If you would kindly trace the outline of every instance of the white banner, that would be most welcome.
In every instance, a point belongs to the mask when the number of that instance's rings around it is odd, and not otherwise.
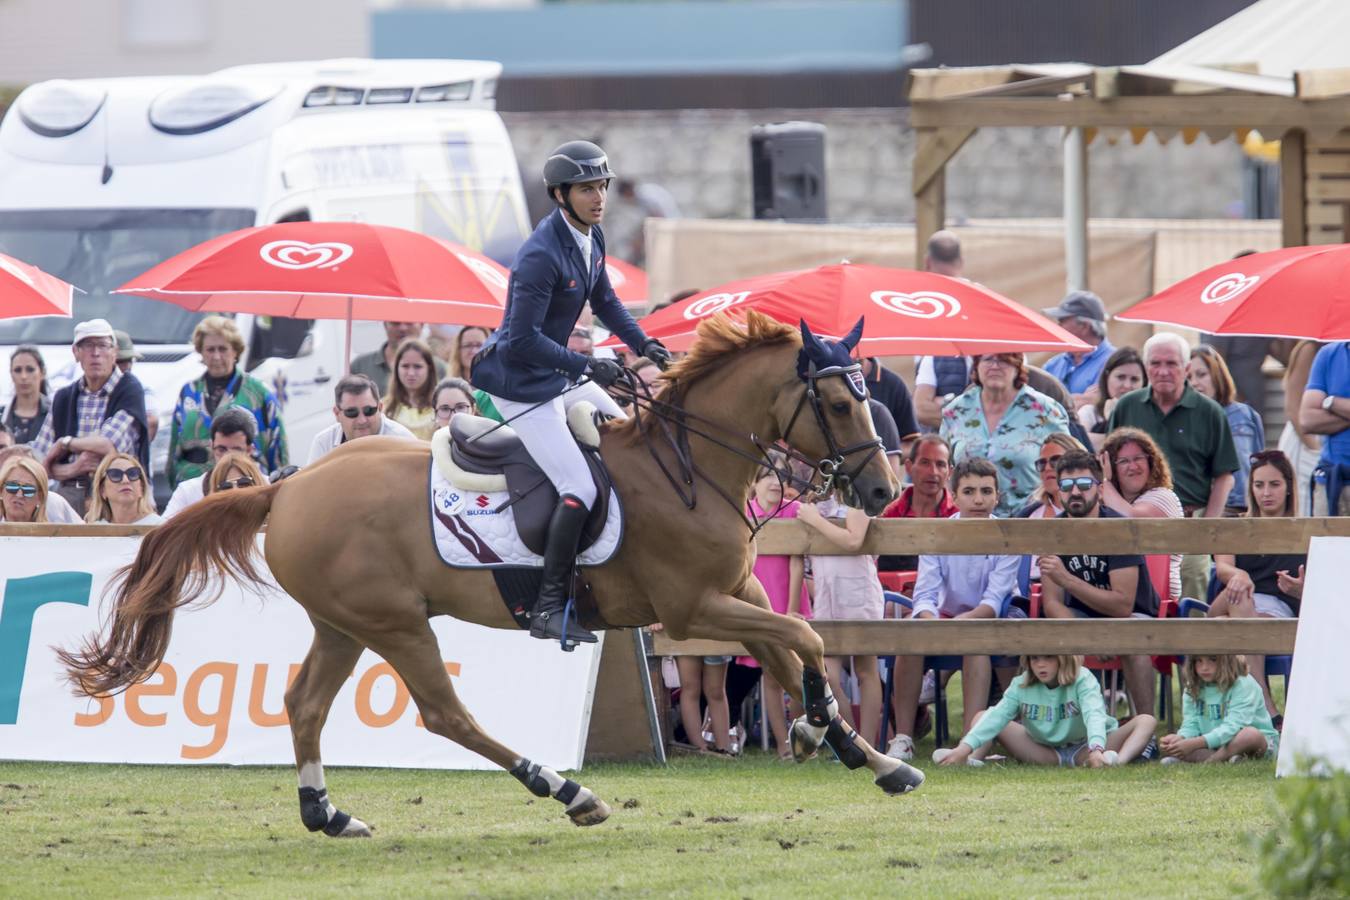
[[[278,764],[295,762],[282,696],[309,648],[314,631],[302,608],[274,585],[260,596],[229,582],[221,599],[210,608],[178,610],[164,666],[147,682],[113,698],[99,701],[73,696],[51,647],[73,647],[104,622],[104,587],[114,571],[134,558],[139,538],[0,537],[0,759],[135,763]],[[431,621],[457,694],[485,731],[522,755],[560,769],[577,769],[582,764],[601,645],[582,645],[571,654],[519,631],[493,630],[439,616]],[[334,701],[322,740],[324,764],[459,769],[493,768],[486,759],[425,730],[403,683],[384,661],[367,650]]]
[[[1350,538],[1314,537],[1310,543],[1304,592],[1300,608],[1295,653],[1289,683],[1276,775],[1295,774],[1301,758],[1316,764],[1320,770],[1333,769],[1350,772],[1350,683],[1340,665],[1345,657],[1346,636],[1350,634],[1350,604],[1345,603],[1345,587],[1350,581]]]

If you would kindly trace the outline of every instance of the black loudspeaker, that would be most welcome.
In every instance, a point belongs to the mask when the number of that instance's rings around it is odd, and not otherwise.
[[[804,221],[823,221],[827,219],[825,180],[825,125],[800,121],[754,126],[751,135],[753,202],[754,219],[774,219]]]

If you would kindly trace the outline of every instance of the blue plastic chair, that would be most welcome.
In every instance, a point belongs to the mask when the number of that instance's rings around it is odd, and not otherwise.
[[[1211,573],[1205,601],[1185,597],[1180,603],[1180,617],[1189,617],[1198,612],[1202,616],[1207,615],[1212,604],[1222,588],[1216,573]],[[1292,655],[1278,655],[1276,656],[1266,656],[1264,673],[1267,681],[1274,675],[1284,678],[1286,695],[1292,670]]]

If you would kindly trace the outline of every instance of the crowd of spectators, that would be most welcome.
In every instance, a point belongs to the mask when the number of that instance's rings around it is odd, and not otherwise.
[[[1262,407],[1214,344],[1192,347],[1178,334],[1156,333],[1139,348],[1111,346],[1105,306],[1095,294],[1076,290],[1045,312],[1090,349],[1059,354],[1037,369],[1020,352],[918,359],[913,388],[879,359],[861,358],[871,415],[904,491],[881,515],[887,518],[1031,518],[1280,516],[1350,510],[1350,343],[1297,343],[1289,353],[1285,430],[1278,450],[1266,449]],[[758,557],[754,568],[776,613],[805,617],[879,619],[885,606],[877,572],[914,572],[912,614],[917,617],[1153,617],[1164,600],[1211,599],[1211,616],[1296,616],[1307,560],[1285,555],[1061,555],[972,557],[900,554],[885,556]],[[79,378],[53,392],[40,349],[21,344],[8,359],[13,392],[0,412],[0,521],[81,523],[156,524],[149,447],[159,427],[156,402],[133,372],[140,355],[128,334],[99,318],[74,325],[72,347]],[[232,318],[212,314],[198,323],[191,341],[205,368],[179,391],[168,428],[168,519],[213,492],[260,485],[294,472],[282,405],[271,389],[244,369],[245,341]],[[334,385],[333,423],[314,437],[304,464],[312,464],[343,443],[375,434],[427,440],[460,413],[500,418],[489,399],[467,381],[472,359],[492,334],[481,327],[427,329],[422,323],[386,322],[384,344],[352,360],[351,371]],[[679,661],[685,729],[693,746],[727,753],[734,742],[726,710],[735,718],[734,673],[755,663],[715,657]],[[749,515],[798,519],[846,549],[861,549],[870,519],[834,498],[811,498],[767,469],[750,489]],[[884,698],[876,658],[829,659],[829,677],[836,695],[857,701],[843,712],[868,742],[876,742]],[[889,753],[907,758],[926,718],[923,659],[901,657],[896,664]],[[966,656],[961,662],[966,729],[1014,679],[1015,659]],[[1154,674],[1148,656],[1121,659],[1129,696],[1140,713],[1154,704]],[[948,231],[930,240],[925,265],[933,271],[962,278],[961,242]],[[766,719],[781,754],[787,755],[787,695],[765,675]],[[585,319],[569,338],[569,347],[590,354],[601,337]],[[646,359],[626,358],[638,378],[657,391],[660,372]],[[1246,658],[1270,714],[1277,714],[1259,657]],[[711,709],[707,740],[699,713]]]
[[[1111,346],[1103,301],[1091,292],[1074,291],[1046,313],[1091,349],[1054,356],[1039,370],[1018,353],[918,359],[913,394],[889,386],[894,375],[877,361],[863,362],[877,431],[895,458],[902,494],[881,515],[888,518],[965,518],[995,516],[1087,518],[1161,518],[1335,514],[1350,503],[1350,344],[1297,343],[1289,350],[1283,450],[1266,450],[1261,401],[1239,385],[1217,345],[1192,346],[1178,334],[1156,333],[1140,347]],[[1154,617],[1186,596],[1210,603],[1209,616],[1297,616],[1307,566],[1302,555],[1046,554],[1032,557],[880,556],[879,571],[908,573],[911,596],[899,598],[919,618],[1034,615],[1082,618]],[[816,616],[880,618],[864,568],[845,557],[760,558],[756,565],[778,612],[794,614],[813,605]],[[888,753],[906,759],[928,724],[936,674],[919,657],[896,658]],[[965,727],[1013,682],[1016,659],[967,657],[961,661]],[[866,738],[877,731],[874,662],[855,658],[828,661],[833,689],[856,704],[857,729]],[[777,515],[799,518],[845,549],[860,546],[866,523],[859,513],[802,497],[782,505]],[[1148,655],[1119,658],[1131,711],[1143,722],[1156,701],[1155,665]],[[1131,730],[1112,740],[1110,758],[1201,757],[1176,738],[1166,751]],[[960,278],[964,263],[955,234],[939,231],[928,245],[927,269]],[[773,738],[783,751],[784,696],[775,684],[764,700]],[[1280,723],[1259,656],[1245,660],[1276,728]],[[776,514],[766,503],[766,476],[756,487],[749,511],[759,519]],[[987,735],[977,731],[978,745],[965,752],[977,761],[988,751]],[[850,597],[840,597],[841,572],[848,572]],[[800,565],[803,597],[791,586]],[[1020,751],[1040,754],[1012,736]],[[738,659],[727,678],[736,683]]]
[[[8,360],[12,391],[0,409],[0,464],[6,476],[0,483],[0,522],[155,524],[163,520],[156,509],[149,450],[160,425],[155,396],[132,371],[141,355],[129,335],[102,318],[76,323],[71,344],[79,378],[56,391],[50,389],[45,359],[37,346],[19,345]],[[245,340],[233,318],[209,314],[195,326],[191,342],[204,367],[201,374],[181,386],[169,422],[167,464],[161,474],[171,490],[162,517],[170,518],[212,492],[270,482],[294,472],[281,403],[271,388],[244,370]],[[347,441],[377,433],[426,440],[459,413],[481,413],[475,391],[463,377],[444,374],[451,369],[463,372],[490,332],[480,328],[462,329],[441,343],[452,364],[433,353],[421,323],[386,322],[386,341],[377,351],[354,358],[351,372],[334,386],[333,424],[313,438],[307,464]]]

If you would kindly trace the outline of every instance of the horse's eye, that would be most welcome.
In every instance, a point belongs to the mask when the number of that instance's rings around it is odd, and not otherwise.
[[[850,404],[842,402],[832,404],[832,411],[837,415],[847,415],[850,410]]]

